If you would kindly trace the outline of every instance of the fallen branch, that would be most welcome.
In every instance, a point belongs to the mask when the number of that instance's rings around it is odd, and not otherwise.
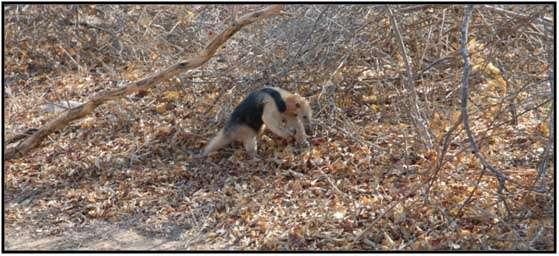
[[[146,90],[153,87],[157,84],[187,71],[205,64],[227,40],[242,28],[258,20],[276,15],[281,14],[282,10],[281,5],[273,5],[266,8],[244,15],[219,34],[198,54],[186,60],[182,60],[175,64],[170,66],[163,70],[137,81],[128,84],[121,88],[100,93],[84,104],[68,110],[56,118],[50,121],[30,136],[16,145],[6,149],[4,156],[7,160],[23,156],[31,150],[39,145],[47,135],[64,127],[73,121],[81,118],[91,113],[99,106],[104,103],[141,90]]]

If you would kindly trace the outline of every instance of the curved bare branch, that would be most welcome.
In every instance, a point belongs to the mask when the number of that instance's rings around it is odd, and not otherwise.
[[[492,174],[499,180],[500,187],[499,192],[503,190],[506,177],[488,162],[481,153],[470,128],[467,107],[468,102],[469,78],[470,69],[469,56],[467,45],[469,24],[473,10],[473,5],[467,5],[465,9],[464,19],[461,28],[461,47],[460,52],[463,58],[464,64],[464,68],[462,80],[462,86],[461,109],[464,127],[474,153],[485,168],[489,169]]]
[[[32,135],[14,146],[7,148],[4,154],[6,159],[10,159],[23,156],[31,150],[39,145],[47,135],[62,128],[71,122],[81,118],[91,113],[100,105],[108,101],[116,99],[128,94],[153,87],[159,83],[189,70],[200,66],[206,63],[227,40],[242,28],[258,20],[277,15],[282,13],[282,5],[273,5],[266,8],[244,15],[215,37],[198,55],[179,62],[170,66],[163,70],[137,81],[128,84],[121,88],[100,93],[87,102],[81,105],[68,110],[39,129]]]
[[[398,44],[401,53],[403,58],[406,69],[406,76],[404,80],[406,89],[411,93],[411,99],[409,99],[411,111],[410,111],[413,121],[413,123],[421,137],[424,144],[427,149],[431,149],[433,146],[433,137],[430,132],[423,114],[419,106],[419,102],[417,93],[414,84],[415,77],[414,72],[411,65],[411,60],[407,49],[404,44],[402,36],[397,22],[390,7],[386,6],[391,22]]]

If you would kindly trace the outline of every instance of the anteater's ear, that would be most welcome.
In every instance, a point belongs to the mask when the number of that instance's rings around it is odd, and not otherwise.
[[[284,100],[286,104],[286,113],[295,113],[300,106],[298,99],[295,95],[289,95],[284,98]]]
[[[293,95],[289,95],[284,98],[285,102],[286,109],[285,112],[289,113],[293,113],[297,108],[297,100]]]

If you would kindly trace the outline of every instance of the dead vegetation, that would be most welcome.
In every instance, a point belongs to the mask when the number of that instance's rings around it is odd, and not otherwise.
[[[166,79],[157,85],[99,106],[90,114],[45,137],[39,146],[25,155],[4,162],[4,210],[6,249],[221,249],[296,250],[554,250],[554,144],[553,5],[535,4],[531,5],[474,5],[468,21],[465,5],[284,5],[284,14],[255,22],[234,34],[208,62],[196,69]],[[16,145],[58,116],[69,106],[75,107],[101,92],[116,90],[200,52],[215,37],[247,13],[268,7],[259,5],[4,5],[4,138]],[[309,151],[297,154],[291,145],[267,133],[261,138],[259,148],[260,162],[250,162],[238,146],[219,152],[207,161],[191,158],[221,126],[241,96],[266,84],[282,87],[310,98],[316,121]],[[467,105],[463,104],[464,66],[469,66]],[[476,150],[464,127],[463,106],[466,111]],[[54,239],[46,245],[21,243],[22,239]]]

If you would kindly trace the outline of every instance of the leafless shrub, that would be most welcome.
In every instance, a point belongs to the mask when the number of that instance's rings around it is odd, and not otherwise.
[[[387,173],[396,170],[412,171],[419,161],[429,162],[416,172],[424,179],[409,191],[394,196],[392,202],[382,205],[381,217],[400,206],[414,207],[420,204],[432,204],[435,212],[447,221],[439,226],[429,226],[426,235],[441,229],[458,233],[457,225],[472,221],[465,216],[473,213],[495,221],[494,228],[508,235],[494,239],[521,241],[513,249],[540,250],[547,247],[542,242],[541,229],[528,239],[522,226],[536,218],[551,215],[553,210],[553,176],[551,170],[554,147],[554,63],[553,6],[548,4],[518,5],[474,5],[469,25],[468,48],[472,69],[468,77],[469,90],[467,110],[472,136],[479,145],[479,151],[503,176],[501,190],[494,175],[485,175],[485,170],[469,160],[472,155],[471,143],[461,122],[461,89],[464,64],[460,51],[461,28],[465,13],[464,5],[438,4],[391,5],[304,5],[285,5],[285,14],[280,18],[262,21],[265,26],[253,26],[239,32],[204,66],[167,82],[190,97],[182,103],[189,113],[181,122],[190,122],[193,134],[204,134],[224,121],[240,98],[253,89],[268,85],[283,87],[311,98],[318,125],[313,136],[347,140],[376,152],[368,166],[382,165]],[[45,5],[9,4],[5,11],[5,83],[8,96],[23,94],[30,88],[46,101],[83,100],[88,94],[57,94],[54,80],[63,73],[103,76],[103,89],[115,88],[126,81],[136,79],[175,63],[178,57],[198,52],[209,39],[240,15],[261,8],[263,5]],[[7,133],[14,134],[25,130],[18,118],[17,110],[26,109],[15,102],[8,102]],[[465,197],[448,207],[446,185],[460,183],[470,189]],[[362,232],[356,244],[370,248],[379,245]],[[479,194],[492,198],[492,209],[483,209]],[[380,219],[359,224],[361,230],[372,231]],[[413,236],[401,249],[409,249],[420,236]],[[370,133],[371,125],[386,128],[382,133]],[[479,249],[494,249],[484,244],[477,244]],[[101,88],[90,88],[88,92],[95,92]],[[533,169],[538,177],[530,176]]]

